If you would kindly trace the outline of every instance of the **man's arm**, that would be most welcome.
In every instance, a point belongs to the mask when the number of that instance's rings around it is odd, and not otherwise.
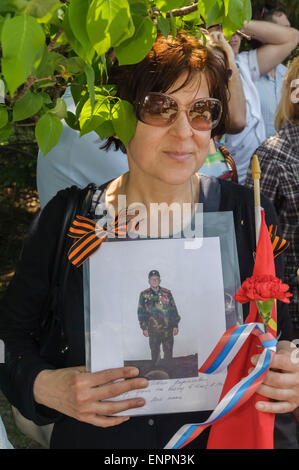
[[[260,77],[266,74],[286,59],[291,52],[296,48],[299,42],[299,32],[298,30],[266,21],[259,21],[251,20],[242,30],[243,32],[263,43],[263,45],[257,49],[257,57],[260,73]]]
[[[143,331],[147,331],[148,329],[148,316],[147,312],[145,308],[144,300],[144,296],[141,292],[139,299],[138,307],[137,312],[138,320],[140,324],[140,326]]]
[[[235,62],[235,56],[233,50],[226,40],[224,34],[221,32],[212,32],[210,34],[223,48],[226,51],[229,63],[229,66],[232,71],[232,75],[229,81],[228,90],[229,88],[229,104],[228,102],[229,112],[228,127],[226,130],[227,133],[234,134],[241,132],[246,126],[246,103],[242,83],[237,66]]]

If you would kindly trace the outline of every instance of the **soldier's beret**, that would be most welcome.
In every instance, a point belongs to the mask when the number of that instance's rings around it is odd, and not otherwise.
[[[148,277],[157,276],[161,277],[160,276],[160,275],[158,271],[156,270],[151,270],[149,273]]]

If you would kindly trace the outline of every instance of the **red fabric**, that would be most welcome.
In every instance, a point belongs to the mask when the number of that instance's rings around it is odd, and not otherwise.
[[[243,405],[224,419],[219,422],[214,423],[211,428],[207,448],[210,449],[273,449],[274,419],[274,414],[259,412],[255,407],[255,403],[260,400],[264,401],[268,400],[256,393]],[[230,365],[220,399],[238,382],[244,377],[248,375],[248,370],[253,366],[250,360],[252,356],[260,353],[260,343],[256,336],[252,335],[245,343]],[[269,274],[275,275],[275,269],[273,251],[268,229],[265,222],[264,212],[262,210],[262,219],[260,233],[257,248],[253,275]],[[251,302],[250,307],[250,312],[245,323],[257,322],[261,321],[255,302]],[[276,323],[276,308],[274,307],[272,313],[272,318]],[[276,337],[276,331],[269,327],[269,331]]]

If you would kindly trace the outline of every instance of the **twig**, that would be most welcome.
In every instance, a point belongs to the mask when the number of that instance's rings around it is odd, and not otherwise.
[[[56,34],[52,41],[49,43],[48,48],[48,52],[51,52],[53,50],[56,43],[59,38],[63,33],[64,31],[63,29],[59,29],[59,30]]]
[[[17,127],[27,127],[34,126],[36,125],[35,121],[34,123],[29,123],[19,124],[15,123],[14,125]]]
[[[11,98],[7,98],[12,104],[17,102],[18,101],[23,97],[33,84],[35,80],[35,78],[32,74],[27,80],[23,88],[22,89],[15,97]]]
[[[171,17],[169,16],[177,17],[186,15],[191,13],[197,10],[198,6],[198,2],[197,1],[188,6],[183,7],[178,9],[174,9],[169,12],[166,13],[166,17]]]

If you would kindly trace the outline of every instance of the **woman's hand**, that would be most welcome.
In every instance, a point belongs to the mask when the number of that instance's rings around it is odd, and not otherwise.
[[[118,425],[129,419],[128,416],[115,417],[106,415],[111,415],[134,408],[143,406],[145,402],[142,398],[134,398],[117,401],[108,401],[112,398],[122,394],[131,390],[141,389],[147,387],[148,381],[143,378],[136,378],[139,372],[137,368],[133,367],[125,367],[106,370],[94,373],[87,373],[85,367],[72,367],[70,368],[51,370],[43,370],[37,376],[34,385],[34,397],[36,402],[59,411],[80,421],[86,422],[101,427],[108,427]]]
[[[275,401],[257,401],[256,408],[261,411],[269,413],[285,413],[294,411],[299,406],[299,352],[295,345],[287,341],[282,341],[277,343],[277,352],[272,362],[271,367],[263,383],[256,391],[260,394]],[[256,365],[259,355],[251,357],[251,362]]]

